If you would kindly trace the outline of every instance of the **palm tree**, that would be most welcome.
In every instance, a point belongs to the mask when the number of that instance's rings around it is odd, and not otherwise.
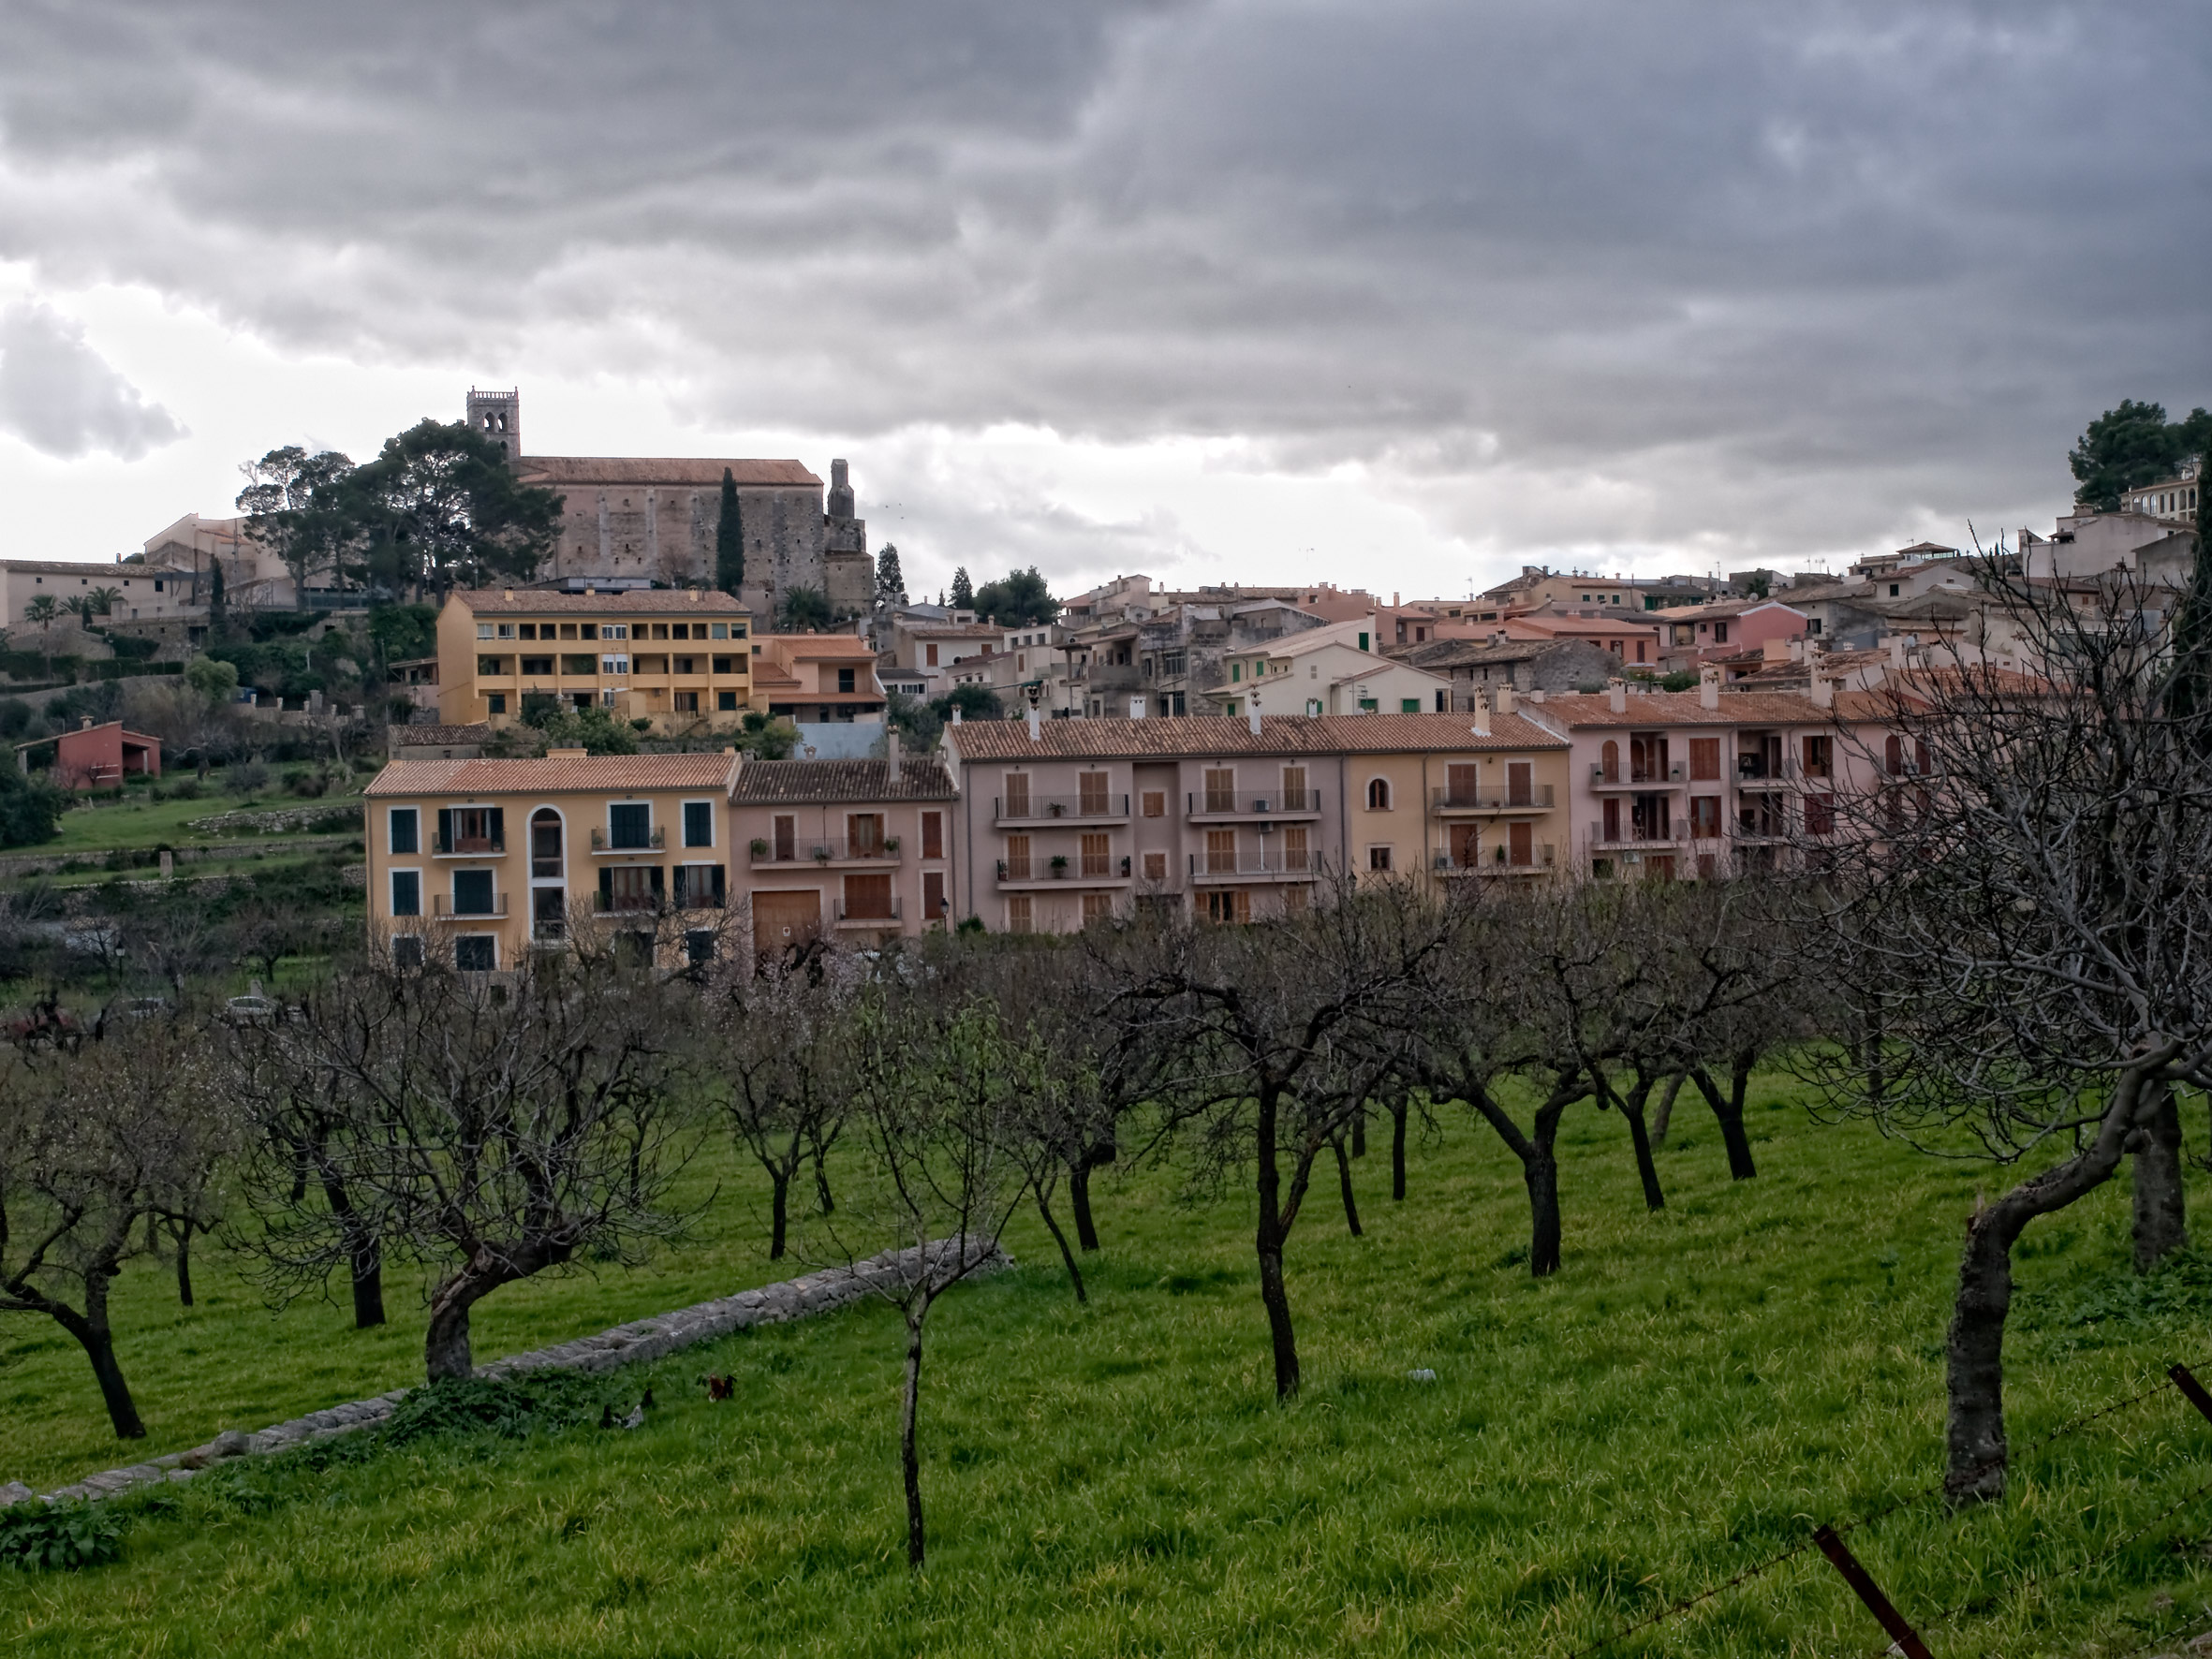
[[[24,614],[26,621],[37,623],[44,633],[60,613],[61,608],[52,594],[42,593],[33,597],[26,605]]]
[[[90,590],[84,597],[84,609],[82,614],[88,618],[95,615],[111,615],[122,598],[120,590],[112,587],[96,587]]]

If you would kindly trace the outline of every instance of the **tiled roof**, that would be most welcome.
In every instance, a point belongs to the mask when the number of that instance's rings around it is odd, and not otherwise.
[[[738,756],[693,753],[689,754],[499,759],[396,760],[388,763],[363,793],[373,797],[444,795],[469,797],[500,794],[544,794],[566,791],[644,792],[657,790],[727,791],[739,767]]]
[[[1521,715],[1496,715],[1489,739],[1475,736],[1470,715],[1378,713],[1333,716],[1265,716],[1256,736],[1244,717],[1045,720],[1033,741],[1025,720],[966,722],[945,729],[945,741],[961,759],[992,761],[1060,758],[1135,758],[1254,755],[1515,750],[1562,747],[1561,740]]]
[[[517,463],[518,476],[524,481],[553,486],[595,483],[627,484],[644,488],[665,485],[718,490],[726,468],[739,486],[819,488],[823,481],[797,460],[724,460],[695,458],[612,458],[524,456]]]
[[[643,612],[658,615],[749,616],[749,609],[731,595],[717,592],[668,589],[633,589],[594,594],[580,594],[518,587],[511,589],[461,590],[450,595],[450,602],[462,604],[478,615],[590,614]]]
[[[1722,690],[1716,708],[1705,709],[1700,691],[1628,693],[1623,712],[1613,712],[1608,694],[1561,694],[1550,696],[1536,708],[1539,714],[1569,728],[1723,725],[1801,725],[1827,723],[1830,713],[1816,707],[1807,696],[1783,692]]]
[[[952,800],[956,793],[946,766],[931,756],[902,756],[892,776],[892,763],[886,759],[801,759],[749,761],[739,773],[732,801],[738,805],[804,804],[907,800]]]

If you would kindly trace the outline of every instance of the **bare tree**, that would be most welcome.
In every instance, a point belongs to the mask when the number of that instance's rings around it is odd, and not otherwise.
[[[1120,957],[1113,1001],[1123,1041],[1161,1053],[1162,1097],[1189,1130],[1198,1178],[1208,1185],[1245,1169],[1255,1178],[1259,1210],[1255,1241],[1262,1300],[1268,1315],[1277,1397],[1286,1399],[1299,1387],[1300,1369],[1283,1266],[1286,1243],[1304,1204],[1317,1158],[1336,1145],[1375,1089],[1394,1072],[1418,986],[1442,964],[1453,932],[1448,916],[1407,888],[1392,884],[1363,888],[1342,881],[1303,916],[1240,927],[1173,927],[1132,933]]]
[[[854,1123],[862,1152],[846,1200],[833,1214],[808,1224],[819,1239],[809,1254],[863,1270],[871,1288],[901,1312],[907,1337],[901,1412],[901,1465],[907,1509],[908,1566],[924,1564],[926,1540],[917,1439],[919,1400],[928,1319],[945,1291],[998,1257],[997,1238],[1026,1188],[1026,1172],[1018,1152],[1017,1101],[1022,1082],[999,1011],[986,999],[946,991],[922,975],[913,983],[878,980],[852,1013],[855,1051]]]
[[[211,1171],[232,1147],[232,1124],[209,1061],[210,1048],[196,1023],[166,1016],[143,1020],[105,1020],[85,1033],[50,1029],[46,1038],[16,1045],[0,1068],[0,1312],[41,1315],[56,1321],[84,1349],[118,1438],[140,1439],[146,1432],[114,1352],[109,1300],[124,1262],[149,1250],[153,1225],[167,1216],[195,1212]]]
[[[1922,1147],[1954,1152],[1963,1133],[1980,1157],[2030,1172],[1969,1217],[1949,1339],[1947,1490],[1958,1503],[2000,1497],[2006,1479],[2001,1349],[2012,1290],[2011,1249],[2028,1226],[2099,1187],[2135,1153],[2137,1265],[2147,1268],[2184,1241],[2173,1092],[2212,1081],[2212,787],[2206,785],[2212,712],[2187,692],[2205,680],[2203,648],[2174,652],[2166,625],[2174,598],[2117,572],[2088,606],[1990,562],[1979,571],[1992,598],[2047,677],[2032,679],[1964,653],[1951,665],[1891,682],[1861,714],[1882,727],[1858,757],[1873,786],[1838,801],[1844,833],[1819,850],[1824,880],[1806,888],[1845,1031],[1856,1038],[1821,1074],[1833,1102]]]
[[[677,1063],[677,1001],[651,965],[551,952],[505,984],[439,965],[371,964],[313,991],[275,1028],[285,1067],[326,1080],[332,1131],[315,1156],[334,1172],[359,1215],[377,1217],[386,1251],[422,1262],[433,1270],[424,1367],[432,1381],[471,1374],[470,1309],[503,1285],[570,1265],[582,1255],[635,1262],[647,1241],[678,1233],[683,1219],[662,1208],[671,1184],[698,1144],[698,1132],[671,1093]],[[323,1202],[316,1182],[263,1182],[260,1199],[285,1215],[271,1245],[279,1270],[307,1277],[356,1262],[359,1228]]]

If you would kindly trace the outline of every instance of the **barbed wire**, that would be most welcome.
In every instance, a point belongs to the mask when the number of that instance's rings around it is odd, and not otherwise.
[[[1570,1652],[1564,1659],[1585,1659],[1740,1588],[1817,1548],[1810,1533],[1802,1543],[1740,1571],[1732,1578],[1639,1618],[1587,1645]],[[2180,1390],[2170,1373],[2142,1390],[2076,1417],[2025,1446],[1969,1466],[1973,1475],[2033,1457],[2057,1442],[2171,1389]],[[1830,1531],[1838,1537],[1871,1527],[1899,1512],[1944,1492],[1952,1478],[1949,1473],[1942,1478],[1863,1515],[1830,1524]],[[2131,1534],[2072,1570],[2082,1571],[2133,1543],[2145,1533],[2197,1497],[2212,1490],[2212,1480],[2181,1498]],[[1971,1597],[1926,1622],[1931,1625],[1947,1622],[1970,1604]],[[1872,1652],[1875,1659],[1894,1651],[1887,1645]],[[2040,1580],[2032,1577],[2023,1582],[2015,1595]]]

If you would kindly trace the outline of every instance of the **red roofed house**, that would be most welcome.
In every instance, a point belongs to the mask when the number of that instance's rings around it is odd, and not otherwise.
[[[71,790],[115,786],[131,775],[160,776],[161,743],[157,738],[126,730],[120,721],[95,726],[87,716],[79,729],[63,733],[58,738],[52,782]]]

